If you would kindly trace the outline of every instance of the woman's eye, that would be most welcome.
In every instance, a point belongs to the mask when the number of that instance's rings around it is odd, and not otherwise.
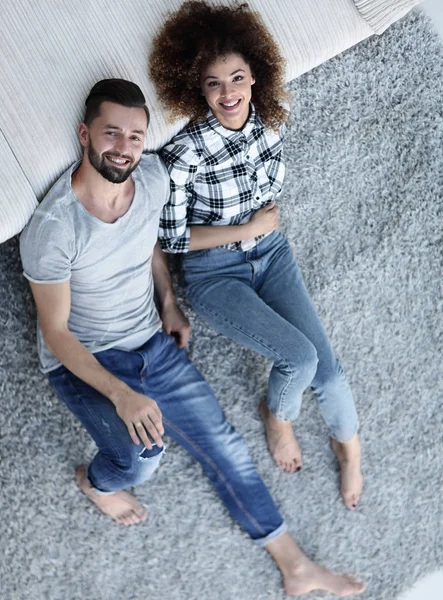
[[[245,78],[243,76],[239,75],[237,75],[234,79],[234,81],[241,81]]]
[[[214,81],[210,81],[212,82],[209,82],[208,86],[210,87],[214,87],[218,85],[218,82]]]

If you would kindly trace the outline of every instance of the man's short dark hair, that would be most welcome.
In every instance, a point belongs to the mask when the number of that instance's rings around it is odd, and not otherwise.
[[[147,118],[147,125],[149,125],[150,119],[150,115],[145,98],[139,86],[132,82],[121,79],[105,79],[96,83],[92,88],[85,102],[86,109],[84,117],[84,123],[89,126],[96,117],[99,116],[101,104],[105,101],[112,102],[123,106],[130,107],[143,108]]]

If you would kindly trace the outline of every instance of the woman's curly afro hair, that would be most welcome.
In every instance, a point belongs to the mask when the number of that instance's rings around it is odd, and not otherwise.
[[[150,75],[157,89],[158,95],[170,111],[172,119],[186,117],[195,122],[206,119],[208,107],[205,99],[202,95],[200,82],[202,71],[218,58],[232,53],[240,55],[250,67],[256,82],[252,89],[252,100],[258,113],[267,128],[276,129],[287,119],[287,112],[281,104],[287,97],[284,87],[284,61],[277,46],[258,13],[251,12],[246,3],[236,7],[220,6],[211,6],[204,1],[188,0],[182,5],[179,10],[171,13],[154,40],[150,60]]]

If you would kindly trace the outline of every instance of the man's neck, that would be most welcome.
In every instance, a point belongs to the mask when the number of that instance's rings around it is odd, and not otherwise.
[[[125,182],[119,184],[108,182],[87,160],[83,159],[79,167],[72,175],[72,189],[77,198],[87,211],[101,220],[105,222],[111,223],[115,221],[126,213],[131,205],[134,196],[135,186],[131,175]]]

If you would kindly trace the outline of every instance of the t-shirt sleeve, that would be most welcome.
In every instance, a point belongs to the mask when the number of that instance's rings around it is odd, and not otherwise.
[[[168,170],[166,165],[162,159],[163,158],[159,157],[160,159],[161,166],[164,177],[163,176],[164,184],[164,194],[162,197],[162,208],[169,202],[170,196],[170,178]]]
[[[169,174],[166,165],[158,153],[152,152],[144,152],[137,172],[139,176],[143,180],[143,184],[151,193],[148,195],[152,204],[151,208],[160,211],[169,200],[169,191],[170,187],[169,180]]]
[[[73,252],[73,237],[69,232],[62,218],[46,213],[39,207],[29,223],[20,236],[20,253],[25,277],[29,280],[36,283],[59,283],[69,280],[71,276],[71,267]]]

